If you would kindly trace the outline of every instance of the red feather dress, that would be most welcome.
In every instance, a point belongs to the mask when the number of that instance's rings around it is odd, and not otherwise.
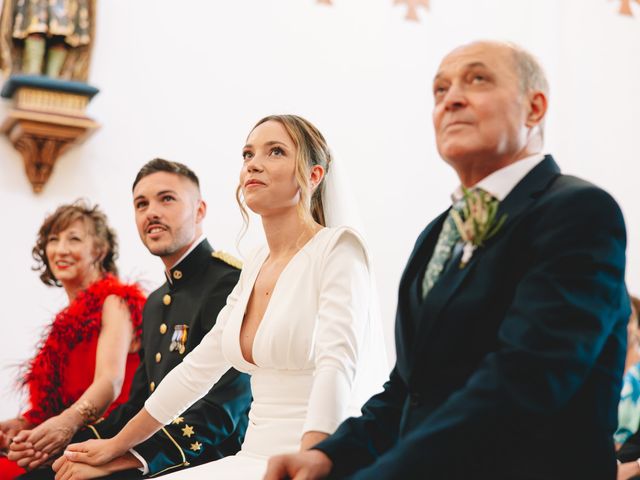
[[[58,313],[46,332],[37,354],[29,363],[23,382],[29,393],[30,408],[22,415],[28,422],[37,425],[49,418],[57,415],[74,403],[93,382],[96,360],[97,343],[102,321],[102,309],[104,301],[109,295],[115,295],[122,298],[128,305],[136,338],[140,337],[142,314],[145,297],[137,285],[125,285],[112,275],[107,275],[78,294],[71,304]],[[127,401],[132,379],[139,362],[138,353],[130,353],[127,358],[124,384],[119,395],[102,416],[106,417],[117,406]],[[0,457],[0,480],[10,480],[24,473],[22,469],[5,457]]]

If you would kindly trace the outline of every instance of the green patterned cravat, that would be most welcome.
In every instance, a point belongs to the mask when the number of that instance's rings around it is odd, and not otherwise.
[[[453,248],[460,239],[460,235],[455,225],[451,212],[460,210],[464,204],[463,202],[457,202],[450,210],[444,222],[431,258],[426,268],[422,283],[422,298],[425,298],[440,276],[447,262],[451,256]]]

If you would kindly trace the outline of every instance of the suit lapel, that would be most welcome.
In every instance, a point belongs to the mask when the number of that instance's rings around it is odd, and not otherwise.
[[[432,253],[443,222],[447,214],[447,210],[430,223],[423,231],[418,238],[400,280],[398,302],[395,329],[397,357],[398,363],[406,365],[409,359],[407,355],[410,351],[415,340],[416,322],[415,318],[418,313],[415,303],[413,285],[416,277],[420,272],[426,261],[426,257]]]
[[[419,325],[416,337],[417,346],[422,346],[433,327],[440,319],[440,314],[443,309],[456,293],[469,273],[474,270],[475,266],[486,250],[490,249],[499,238],[509,234],[509,230],[517,223],[526,209],[544,192],[560,173],[560,169],[549,154],[521,180],[500,204],[496,219],[506,215],[506,220],[499,232],[482,247],[477,249],[470,260],[463,268],[459,267],[461,253],[450,259],[450,263],[422,303]],[[420,348],[416,348],[414,354],[419,354]]]
[[[431,255],[434,248],[443,223],[447,215],[449,210],[447,210],[434,219],[423,231],[416,242],[415,246],[410,256],[405,269],[401,278],[401,288],[406,285],[412,282],[415,276],[424,265],[425,259],[425,255]]]

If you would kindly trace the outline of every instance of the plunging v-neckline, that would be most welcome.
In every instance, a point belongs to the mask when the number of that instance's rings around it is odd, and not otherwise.
[[[254,350],[255,344],[265,320],[268,316],[273,299],[276,295],[280,280],[286,272],[292,263],[304,250],[308,248],[311,244],[326,227],[323,227],[314,234],[287,262],[278,276],[270,293],[265,309],[256,329],[250,349],[253,362],[246,358],[242,350],[241,341],[241,334],[245,319],[248,304],[253,295],[257,278],[265,263],[269,255],[268,251],[260,263],[250,283],[251,287],[248,295],[245,300],[243,313],[241,323],[238,332],[238,346],[240,350],[240,355],[243,361],[253,367],[257,367],[256,359]]]

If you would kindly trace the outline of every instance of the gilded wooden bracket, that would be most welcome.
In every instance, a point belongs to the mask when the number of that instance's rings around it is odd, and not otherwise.
[[[10,82],[17,77],[11,78],[2,90],[2,96],[14,99],[14,106],[0,127],[0,131],[7,135],[16,149],[22,156],[26,173],[34,192],[41,192],[49,178],[60,155],[73,145],[81,143],[100,126],[84,114],[85,110],[90,98],[97,92],[96,88],[77,82],[58,81],[42,77],[19,76],[18,82]]]
[[[26,135],[17,139],[13,146],[21,153],[24,161],[26,174],[32,186],[34,192],[40,193],[49,178],[56,160],[65,145],[64,141],[60,141],[49,138],[40,138]]]

